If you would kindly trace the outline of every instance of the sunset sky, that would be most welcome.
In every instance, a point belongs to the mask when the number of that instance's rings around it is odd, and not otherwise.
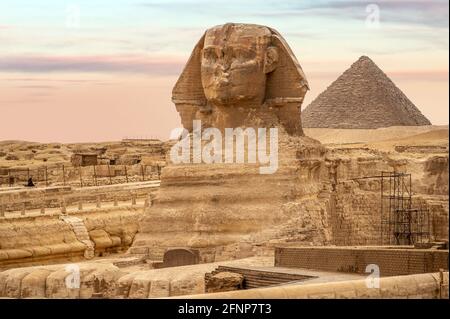
[[[283,35],[293,50],[306,74],[311,87],[307,95],[304,107],[362,55],[367,55],[391,78],[433,124],[448,124],[448,31],[448,0],[429,1],[336,1],[176,0],[172,1],[126,0],[45,1],[1,0],[0,6],[0,140],[14,140],[71,142],[120,140],[125,137],[156,137],[167,140],[172,129],[181,125],[171,98],[171,90],[194,46],[207,28],[228,22],[256,23],[273,27]],[[375,19],[379,9],[379,20]]]

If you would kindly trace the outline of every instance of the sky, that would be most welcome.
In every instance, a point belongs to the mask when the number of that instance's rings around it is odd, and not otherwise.
[[[304,108],[361,55],[367,55],[387,74],[434,125],[448,125],[448,65],[449,45],[448,0],[325,1],[261,0],[156,0],[86,0],[82,1],[30,0],[0,0],[0,140],[22,140],[42,142],[80,142],[111,141],[131,137],[168,139],[172,130],[182,124],[171,100],[171,91],[194,46],[207,28],[228,22],[253,23],[269,26],[279,31],[291,47],[306,75],[311,87],[305,98]]]

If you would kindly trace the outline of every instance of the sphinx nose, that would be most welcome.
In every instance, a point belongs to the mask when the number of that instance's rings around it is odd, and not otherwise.
[[[220,63],[220,68],[219,68],[222,74],[227,74],[228,76],[230,67],[227,63],[222,63],[221,65]]]
[[[221,64],[216,70],[216,76],[218,76],[222,79],[226,79],[228,82],[228,79],[230,75],[229,70],[229,66]]]

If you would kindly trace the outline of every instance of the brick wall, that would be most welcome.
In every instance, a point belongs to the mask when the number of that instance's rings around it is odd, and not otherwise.
[[[275,250],[275,266],[298,268],[307,268],[328,271],[348,272],[359,273],[364,273],[368,264],[375,264],[379,266],[381,276],[391,276],[435,272],[441,269],[448,269],[448,250],[441,250],[398,248],[362,247],[277,247]]]

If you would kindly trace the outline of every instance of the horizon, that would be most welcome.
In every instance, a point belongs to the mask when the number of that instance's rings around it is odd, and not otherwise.
[[[181,126],[180,119],[171,100],[171,91],[194,46],[207,28],[232,21],[267,25],[280,32],[294,52],[307,77],[311,89],[306,95],[302,110],[309,104],[361,56],[367,55],[435,126],[448,125],[448,2],[443,0],[425,1],[377,1],[374,8],[371,1],[308,1],[266,2],[251,0],[243,4],[235,0],[226,2],[195,0],[177,0],[168,2],[123,0],[112,3],[85,0],[64,4],[47,1],[30,4],[23,0],[0,4],[0,37],[2,44],[0,51],[0,109],[3,121],[0,127],[0,139],[46,143],[86,143],[119,141],[127,137],[144,136],[167,140],[172,129]]]

